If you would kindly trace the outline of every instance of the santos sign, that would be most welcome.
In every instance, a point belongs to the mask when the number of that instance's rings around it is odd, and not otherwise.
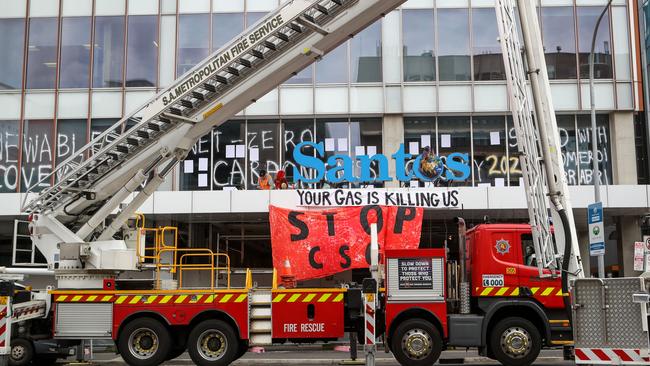
[[[293,153],[294,160],[297,166],[311,169],[317,173],[313,178],[303,176],[300,169],[296,169],[293,182],[298,183],[302,182],[308,184],[318,183],[324,180],[330,183],[340,183],[344,182],[357,183],[369,183],[393,181],[393,177],[389,176],[388,158],[381,154],[356,156],[356,163],[350,156],[340,154],[329,157],[325,163],[318,157],[325,157],[325,149],[323,143],[308,142],[299,143]],[[431,182],[440,180],[449,181],[465,181],[470,175],[469,156],[465,153],[452,153],[445,157],[437,157],[427,150],[417,157],[410,172],[406,172],[406,162],[414,156],[406,153],[402,143],[397,152],[390,156],[396,163],[396,180],[406,182],[416,179],[426,182]],[[317,153],[317,157],[305,154],[301,150],[306,147],[313,148]],[[378,167],[376,177],[372,177],[372,171],[371,166],[375,162]],[[355,170],[360,171],[360,175],[355,177]]]

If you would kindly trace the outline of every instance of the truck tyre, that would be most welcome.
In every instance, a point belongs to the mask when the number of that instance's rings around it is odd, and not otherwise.
[[[145,317],[136,319],[127,323],[119,334],[118,341],[118,349],[121,356],[126,363],[133,366],[152,366],[161,364],[165,361],[170,351],[172,343],[170,334],[167,328],[157,320]]]
[[[34,347],[31,341],[23,338],[17,338],[11,340],[11,349],[9,357],[9,366],[20,366],[29,365],[33,361],[35,353]]]
[[[222,366],[229,365],[236,357],[240,348],[239,341],[231,326],[223,321],[215,319],[210,319],[202,322],[195,326],[190,333],[188,340],[188,351],[191,358],[197,366]]]
[[[399,324],[392,336],[391,346],[391,350],[399,363],[403,366],[429,366],[434,364],[438,359],[442,350],[442,339],[438,330],[429,322],[423,319],[410,319]]]
[[[532,364],[536,359],[540,352],[542,344],[541,336],[538,329],[529,321],[525,319],[516,317],[510,317],[499,321],[493,330],[490,336],[490,346],[495,358],[501,363],[506,366],[527,366]]]

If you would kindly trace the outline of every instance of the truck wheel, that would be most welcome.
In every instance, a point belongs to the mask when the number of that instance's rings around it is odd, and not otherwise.
[[[165,361],[170,350],[172,342],[169,332],[165,326],[158,321],[151,318],[138,318],[126,324],[119,336],[118,341],[118,347],[120,354],[126,363],[133,366],[149,366],[158,365]]]
[[[191,358],[195,364],[202,366],[223,366],[228,365],[236,358],[239,348],[239,343],[234,331],[228,324],[220,320],[210,319],[202,322],[195,326],[190,333],[188,340],[188,351]]]
[[[32,342],[23,338],[17,338],[11,340],[11,348],[9,360],[9,366],[22,366],[30,364],[33,361],[35,353],[34,348]]]
[[[400,324],[395,331],[392,337],[391,350],[399,363],[404,366],[429,366],[434,364],[438,359],[442,350],[442,339],[438,330],[429,322],[423,319],[410,319]]]
[[[496,359],[505,366],[527,366],[532,364],[540,353],[541,347],[541,337],[537,328],[529,321],[523,318],[511,317],[499,321],[492,331],[490,342],[491,349]]]

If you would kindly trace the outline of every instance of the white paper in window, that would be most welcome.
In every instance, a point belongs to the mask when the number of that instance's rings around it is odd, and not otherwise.
[[[208,158],[199,158],[199,165],[198,170],[203,172],[208,171]]]
[[[409,145],[409,154],[414,155],[419,155],[419,143],[417,142],[410,142]]]
[[[496,187],[504,187],[505,185],[505,179],[503,178],[495,178],[494,185]]]
[[[367,149],[367,154],[372,157],[373,156],[377,154],[377,147],[375,146],[368,146]]]
[[[491,187],[491,183],[478,183],[477,186],[480,187]]]
[[[442,134],[441,136],[440,134],[441,142],[441,148],[450,148],[451,146],[451,135],[447,134]]]
[[[236,158],[245,158],[245,145],[236,145]]]
[[[199,174],[198,177],[198,187],[207,187],[208,185],[208,175],[206,174]]]
[[[428,147],[426,146],[433,148],[431,145],[431,136],[429,135],[421,135],[421,146],[424,147]]]
[[[355,156],[360,156],[365,155],[365,147],[363,146],[356,146],[355,149]]]
[[[326,151],[330,152],[335,151],[335,139],[331,138],[326,138],[325,141],[325,151]]]
[[[490,139],[491,145],[500,145],[501,141],[500,136],[500,132],[496,131],[492,131],[494,132],[490,132]]]
[[[249,151],[249,155],[250,161],[256,162],[259,161],[259,148],[250,148]]]
[[[184,173],[188,173],[189,174],[194,172],[194,161],[190,160],[185,160],[184,163]]]
[[[339,138],[338,141],[338,151],[348,151],[348,142],[347,138]]]
[[[410,188],[418,188],[419,186],[419,181],[410,181]]]
[[[235,145],[227,145],[226,148],[226,158],[235,158]]]

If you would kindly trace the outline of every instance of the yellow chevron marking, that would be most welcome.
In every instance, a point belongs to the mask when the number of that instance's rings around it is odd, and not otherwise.
[[[556,296],[568,296],[568,294],[565,294],[563,293],[561,287],[556,294]]]
[[[301,295],[302,294],[294,294],[289,298],[290,299],[286,302],[293,303],[299,299]]]
[[[222,303],[226,303],[234,296],[231,294],[227,294],[223,296],[219,302]]]
[[[134,296],[129,302],[129,304],[135,304],[139,303],[142,298],[142,296],[138,295]]]
[[[177,297],[174,303],[182,303],[187,297],[187,295],[181,295]]]
[[[519,296],[519,288],[518,287],[514,288],[514,289],[510,295],[511,296]]]
[[[503,296],[509,289],[509,287],[504,287],[500,288],[496,293],[495,296]]]
[[[96,300],[98,296],[94,295],[90,296],[89,296],[86,301],[89,302],[94,302]]]
[[[316,298],[316,294],[309,294],[301,301],[304,302],[311,302],[314,298],[315,296]]]
[[[71,301],[73,302],[77,302],[84,296],[80,295],[77,295],[73,297],[72,297]]]
[[[204,303],[209,304],[207,303],[212,303],[214,301],[215,297],[214,295],[209,295],[209,297],[208,295],[204,301]]]
[[[161,299],[159,303],[161,304],[165,304],[170,301],[173,297],[174,296],[168,295],[166,296],[165,296]]]
[[[146,302],[144,303],[148,304],[151,304],[156,300],[158,296],[156,295],[151,295],[153,296],[148,296]]]
[[[331,294],[330,293],[326,293],[322,295],[318,300],[319,303],[322,303],[327,301],[331,296]]]
[[[103,302],[107,302],[111,300],[114,297],[111,295],[105,295],[107,296],[103,296],[101,301]]]
[[[541,296],[547,296],[551,294],[554,290],[554,287],[548,287],[550,288],[546,288],[542,293]]]
[[[493,289],[492,287],[488,287],[486,288],[481,292],[480,296],[488,296]]]
[[[203,295],[195,295],[190,302],[192,304],[194,304],[198,302],[202,299]]]
[[[531,292],[534,296],[538,290],[539,292],[539,287],[535,287],[531,288]]]
[[[286,294],[279,294],[273,299],[273,303],[277,303],[282,301],[286,296]]]
[[[64,301],[66,300],[68,296],[66,295],[61,295],[57,297],[57,301]]]
[[[344,296],[342,293],[340,293],[334,298],[335,299],[331,301],[335,302],[341,302]]]
[[[247,297],[247,295],[245,294],[241,294],[235,301],[235,303],[240,303],[244,301]]]
[[[127,296],[119,296],[117,300],[116,301],[117,304],[121,304],[129,297]]]

